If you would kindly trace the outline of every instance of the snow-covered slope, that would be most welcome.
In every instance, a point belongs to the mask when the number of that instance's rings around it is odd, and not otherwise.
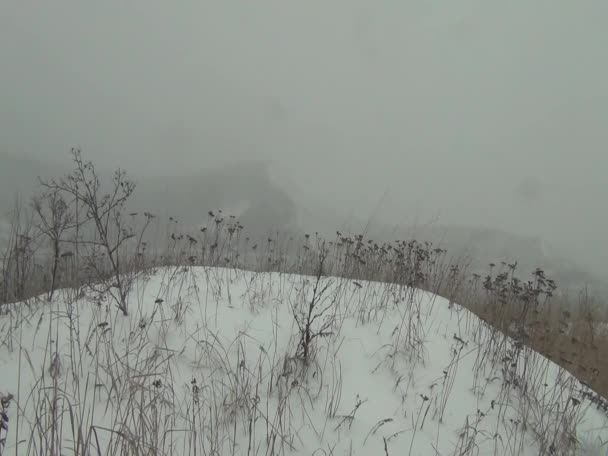
[[[128,318],[121,315],[106,296],[80,295],[65,289],[56,295],[53,303],[21,305],[0,318],[0,393],[15,395],[8,408],[8,434],[2,455],[9,454],[270,455],[472,455],[607,454],[608,422],[599,399],[558,366],[490,328],[466,310],[428,293],[388,284],[357,282],[342,279],[239,271],[230,269],[177,267],[154,270],[133,282]]]

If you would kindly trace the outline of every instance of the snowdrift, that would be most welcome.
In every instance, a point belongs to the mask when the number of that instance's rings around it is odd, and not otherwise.
[[[129,302],[129,317],[122,316],[106,294],[60,290],[52,303],[22,303],[0,318],[0,393],[14,395],[6,410],[3,454],[284,455],[470,455],[606,454],[608,437],[605,402],[557,365],[490,327],[465,309],[429,293],[388,283],[360,282],[332,277],[316,277],[215,268],[180,267],[151,270],[133,281]]]

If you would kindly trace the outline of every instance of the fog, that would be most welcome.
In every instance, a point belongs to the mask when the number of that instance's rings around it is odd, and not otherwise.
[[[104,167],[122,166],[140,176],[193,175],[222,164],[265,159],[272,164],[272,177],[300,204],[395,224],[429,222],[498,228],[525,235],[542,237],[603,274],[608,270],[608,213],[605,201],[608,196],[608,62],[606,55],[608,4],[603,0],[502,1],[468,0],[457,2],[335,0],[181,1],[30,2],[19,0],[3,0],[0,9],[0,149],[9,153],[60,161],[69,159],[69,148],[79,144],[87,157]]]

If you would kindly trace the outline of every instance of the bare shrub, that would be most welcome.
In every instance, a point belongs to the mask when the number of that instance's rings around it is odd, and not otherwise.
[[[48,300],[51,301],[55,292],[58,278],[58,271],[61,259],[69,257],[70,251],[62,252],[62,244],[68,241],[64,237],[67,232],[74,227],[75,221],[72,213],[60,190],[55,188],[34,197],[31,204],[33,208],[35,216],[37,229],[45,236],[47,237],[50,244],[52,255],[51,277],[48,292]]]
[[[124,315],[128,315],[128,306],[127,297],[129,290],[128,284],[121,275],[122,270],[120,248],[130,239],[135,237],[133,231],[127,226],[125,214],[125,206],[135,188],[135,183],[128,178],[125,172],[119,169],[114,174],[109,191],[105,192],[100,179],[92,162],[83,161],[80,149],[72,149],[74,172],[62,178],[43,181],[43,186],[51,192],[63,192],[76,199],[76,204],[81,205],[85,211],[85,217],[78,222],[83,225],[93,223],[93,229],[88,239],[77,239],[78,244],[89,246],[91,260],[87,266],[95,270],[97,277],[100,281],[105,281],[107,273],[100,260],[101,255],[110,267],[109,273],[115,281],[105,289],[114,299],[118,307]]]

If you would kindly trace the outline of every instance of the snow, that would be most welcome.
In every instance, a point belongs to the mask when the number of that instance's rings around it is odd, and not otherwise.
[[[323,278],[274,273],[256,273],[231,269],[174,267],[154,270],[134,281],[129,300],[129,316],[124,317],[107,297],[61,289],[52,303],[22,304],[0,318],[0,363],[2,370],[0,392],[16,396],[8,411],[10,421],[4,454],[51,454],[51,446],[63,454],[74,454],[79,430],[91,454],[185,454],[404,455],[607,454],[608,419],[584,386],[549,360],[492,330],[470,312],[435,295],[390,284]],[[313,333],[323,332],[312,340],[308,363],[302,360],[297,315],[301,325],[315,296]]]

